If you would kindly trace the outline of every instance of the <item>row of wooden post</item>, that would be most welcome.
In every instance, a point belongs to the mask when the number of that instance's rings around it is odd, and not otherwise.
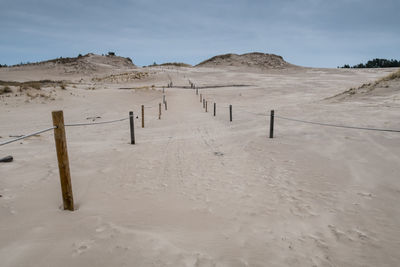
[[[56,148],[60,178],[64,210],[74,211],[74,204],[70,172],[67,146],[64,121],[63,111],[52,111],[52,117],[54,129],[54,136]],[[132,111],[129,112],[130,130],[131,144],[135,144],[134,121],[134,115]],[[270,129],[269,138],[273,138],[274,132],[274,110],[271,110],[270,117]],[[142,114],[142,128],[144,128],[144,105],[141,106]],[[232,121],[232,105],[229,105],[230,115],[230,121]],[[161,102],[159,105],[159,119],[161,119]],[[216,103],[214,103],[214,116],[216,116]],[[165,100],[165,110],[167,110],[167,104]],[[200,99],[203,97],[200,95]],[[207,108],[207,103],[205,107]]]
[[[270,125],[269,138],[273,138],[274,134],[274,110],[271,110],[270,115]],[[208,113],[208,101],[205,100],[205,97],[204,99],[201,93],[200,96],[200,103],[202,103],[206,113],[207,111]],[[233,119],[232,114],[232,105],[229,105],[230,122],[232,122]],[[213,115],[215,118],[216,114],[216,104],[214,101],[214,110]],[[198,95],[198,88],[196,88],[196,95]]]
[[[74,211],[74,204],[70,171],[65,129],[63,111],[52,111],[52,117],[54,129],[54,137],[55,141],[58,164],[60,179],[62,195],[63,202],[63,206],[64,210]],[[135,143],[134,115],[133,111],[129,111],[130,134],[131,144],[134,145]],[[144,105],[141,105],[142,127],[143,129],[145,125],[144,122]],[[159,103],[159,119],[161,119],[161,103]],[[167,102],[164,97],[163,99],[165,107],[165,110],[167,110]]]
[[[208,112],[208,101],[205,100],[205,97],[204,99],[201,93],[200,96],[200,103],[204,104],[203,105],[204,110],[205,108],[205,112]],[[233,118],[232,113],[232,105],[229,105],[230,122],[232,122]],[[213,115],[215,118],[216,114],[216,104],[214,101],[213,108]]]

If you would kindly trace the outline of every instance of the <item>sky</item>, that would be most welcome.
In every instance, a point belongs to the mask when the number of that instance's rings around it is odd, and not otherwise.
[[[375,58],[400,59],[400,0],[226,0],[61,0],[0,0],[0,64],[10,65],[25,62],[34,62],[61,57],[71,57],[88,53],[105,54],[110,51],[114,52],[118,55],[131,58],[135,64],[141,66],[154,63],[177,62],[196,64],[218,54],[260,52],[280,55],[287,61],[293,64],[312,67],[335,67],[347,64],[353,65]]]

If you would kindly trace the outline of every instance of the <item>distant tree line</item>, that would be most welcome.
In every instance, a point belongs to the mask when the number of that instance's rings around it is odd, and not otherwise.
[[[365,64],[361,63],[353,66],[346,64],[340,68],[385,68],[396,67],[400,67],[400,61],[392,59],[390,60],[386,59],[382,59],[376,58],[377,59],[370,60]]]
[[[0,68],[4,67],[8,67],[7,66],[5,63],[4,65],[0,64]]]

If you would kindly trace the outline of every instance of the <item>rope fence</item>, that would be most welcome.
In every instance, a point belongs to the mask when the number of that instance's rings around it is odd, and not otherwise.
[[[64,210],[74,211],[74,204],[71,181],[67,148],[67,144],[65,130],[66,127],[78,127],[91,126],[105,124],[111,124],[129,120],[130,128],[130,144],[135,145],[134,122],[135,117],[133,111],[130,111],[128,116],[118,119],[96,122],[72,123],[64,124],[64,118],[63,111],[53,111],[52,114],[53,126],[9,140],[0,143],[0,147],[9,144],[43,133],[54,130],[54,135],[59,171],[62,195]],[[142,128],[144,128],[144,118],[145,106],[141,104],[141,116]],[[165,98],[164,90],[163,88],[162,102],[165,106],[165,110],[167,110],[167,102]],[[12,155],[2,159],[2,162],[12,162]],[[159,108],[158,119],[161,120],[161,101],[158,105]]]
[[[341,128],[354,129],[365,130],[374,131],[389,132],[393,132],[400,133],[400,130],[388,129],[373,128],[365,127],[350,126],[342,125],[332,124],[317,122],[308,121],[297,119],[280,116],[275,115],[275,118],[277,118],[290,121],[298,122],[302,123],[318,125],[323,126],[334,127]]]
[[[108,124],[112,123],[121,122],[129,119],[130,117],[129,115],[128,117],[114,120],[98,122],[86,123],[77,123],[69,124],[65,124],[66,127],[85,126],[89,126],[103,124]]]
[[[70,123],[64,124],[64,118],[63,111],[53,111],[52,114],[53,126],[9,140],[0,143],[0,147],[6,145],[43,133],[54,130],[54,134],[60,178],[62,192],[62,196],[65,210],[74,210],[71,181],[67,148],[67,144],[65,132],[65,127],[78,127],[91,126],[105,124],[111,124],[129,120],[130,128],[130,144],[135,145],[134,123],[135,117],[131,110],[128,115],[118,119],[97,122],[75,123]],[[362,130],[385,132],[400,133],[400,130],[394,129],[387,129],[368,127],[362,127],[350,126],[311,121],[277,115],[275,115],[275,111],[271,109],[269,124],[270,122],[270,129],[269,138],[273,138],[274,132],[274,119],[286,120],[295,122],[322,126],[342,128]],[[190,81],[191,87],[199,97],[200,102],[205,110],[205,112],[208,112],[208,108],[213,108],[213,112],[209,111],[216,118],[217,104],[214,98],[212,102],[202,94],[199,95],[198,88],[195,84]],[[162,102],[166,112],[167,108],[167,101],[165,100],[164,89],[163,90],[163,97],[158,106],[158,119],[161,120],[162,108]],[[229,108],[229,121],[233,122],[233,108],[232,103],[228,105],[224,104],[220,106],[226,113],[226,108]],[[241,111],[258,116],[268,117],[268,114],[250,112],[245,110],[243,106],[235,106]],[[141,104],[141,128],[145,128],[144,120],[145,106]],[[167,85],[167,89],[173,86],[172,82]]]
[[[135,118],[133,114],[126,117],[118,119],[113,120],[96,122],[80,123],[74,123],[64,124],[65,127],[72,127],[89,126],[105,124],[110,124],[125,121],[130,119],[130,117],[131,117]],[[13,143],[36,135],[50,131],[56,128],[56,126],[51,126],[53,127],[45,128],[45,129],[34,132],[9,140],[1,142],[0,141],[0,146],[1,146]],[[153,108],[151,107],[143,107],[146,108]],[[166,106],[166,100],[165,102],[165,108]],[[159,115],[159,120],[160,118],[160,113]],[[162,99],[165,100],[165,98]],[[167,110],[167,108],[164,109]],[[143,118],[144,120],[144,115]]]
[[[55,126],[48,128],[35,132],[25,135],[22,136],[17,138],[2,142],[0,142],[0,146],[6,145],[14,142],[28,138],[32,136],[34,136],[43,133],[47,132],[56,128]]]
[[[283,116],[275,115],[274,110],[271,110],[270,121],[270,138],[273,138],[274,122],[274,118],[301,123],[317,125],[321,126],[341,128],[362,130],[373,131],[385,132],[400,133],[400,130],[394,129],[388,129],[369,127],[352,126],[335,124],[320,122],[309,121],[300,119],[287,117]],[[243,106],[234,106],[239,108],[240,111],[257,116],[261,116],[264,117],[269,115],[262,113],[257,113],[245,110]],[[203,103],[203,107],[207,113],[207,103],[209,98],[202,94],[200,94],[200,103]],[[229,109],[229,119],[232,123],[232,109],[233,109],[232,105],[228,105],[224,104],[219,108]],[[214,118],[216,115],[216,103],[213,97],[214,109]],[[193,84],[193,89],[200,88]],[[196,89],[196,95],[198,95],[198,91]]]
[[[51,127],[41,130],[28,134],[24,135],[14,139],[9,140],[2,142],[0,142],[0,146],[6,145],[21,140],[37,135],[43,133],[50,131],[56,128],[56,126],[52,126],[54,127]],[[66,124],[63,126],[67,127],[86,126],[98,125],[103,124],[107,124],[125,121],[129,119],[132,116],[127,116],[129,117],[114,120],[98,122],[84,123],[78,123]]]

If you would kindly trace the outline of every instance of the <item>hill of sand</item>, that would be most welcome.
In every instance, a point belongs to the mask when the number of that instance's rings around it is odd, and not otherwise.
[[[360,98],[356,101],[321,101],[326,98],[365,83],[371,83],[390,74],[394,69],[318,69],[310,68],[266,69],[260,73],[249,68],[213,67],[189,68],[163,66],[126,70],[132,66],[111,67],[97,63],[98,72],[88,75],[75,72],[65,74],[61,63],[60,73],[48,69],[50,82],[13,83],[12,93],[5,91],[0,98],[0,142],[50,127],[52,123],[51,114],[52,110],[64,110],[65,124],[99,122],[127,118],[129,110],[134,112],[136,144],[130,145],[129,121],[66,128],[66,134],[72,185],[76,211],[63,211],[58,168],[53,133],[49,131],[0,147],[0,158],[9,155],[15,157],[13,162],[0,164],[0,267],[28,266],[33,267],[135,266],[208,267],[320,266],[381,267],[398,266],[400,259],[400,209],[397,203],[400,197],[400,134],[393,132],[380,132],[328,127],[285,120],[280,117],[335,124],[393,129],[400,129],[399,111],[400,98],[371,100]],[[39,80],[44,76],[43,65],[0,69],[1,80]],[[269,111],[275,109],[275,139],[268,138]],[[207,113],[189,82],[193,82],[209,105]],[[167,111],[163,106],[161,120],[157,115],[164,96],[168,104]],[[141,105],[144,109],[145,128],[141,127]],[[229,122],[229,105],[233,106],[233,121]],[[88,56],[86,60],[105,60],[99,56]],[[20,94],[26,85],[31,96]],[[47,97],[32,95],[44,92],[52,95]],[[212,112],[216,102],[216,117]]]
[[[376,81],[364,84],[358,87],[353,87],[348,90],[328,99],[338,101],[353,101],[363,99],[367,99],[371,100],[373,99],[385,97],[391,99],[396,99],[400,98],[400,70],[395,72]]]
[[[196,67],[245,67],[261,69],[281,69],[295,66],[288,63],[280,56],[272,54],[269,54],[254,52],[240,55],[236,54],[227,54],[215,56],[196,65]]]
[[[43,80],[48,79],[57,80],[70,79],[77,75],[80,79],[93,76],[94,75],[102,75],[131,70],[138,68],[133,63],[131,59],[117,56],[112,56],[108,55],[104,56],[90,53],[83,56],[72,58],[61,58],[35,63],[14,66],[0,69],[0,80],[7,81],[18,81],[23,82],[33,80]]]

